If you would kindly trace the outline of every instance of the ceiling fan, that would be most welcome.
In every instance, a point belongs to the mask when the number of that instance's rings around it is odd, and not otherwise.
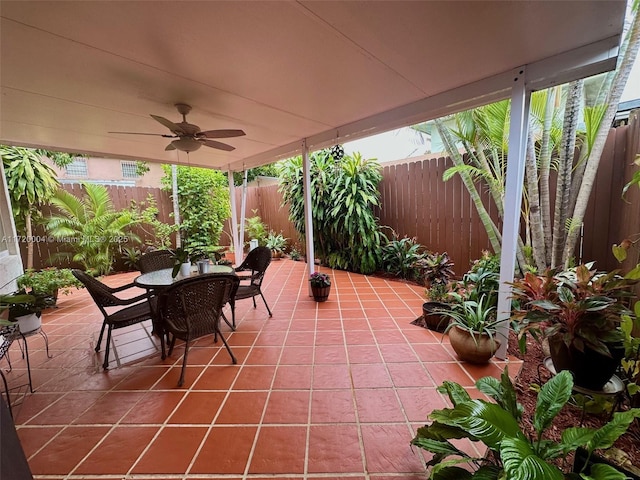
[[[118,134],[145,135],[159,136],[167,138],[176,138],[164,150],[177,150],[185,152],[190,152],[198,150],[203,145],[209,147],[226,151],[233,151],[236,147],[211,139],[218,138],[228,138],[242,136],[246,135],[243,130],[233,129],[225,129],[202,131],[199,126],[186,122],[186,115],[191,111],[192,107],[183,103],[179,103],[174,105],[183,118],[182,122],[175,123],[163,117],[155,115],[149,115],[155,120],[170,130],[172,134],[139,133],[137,132],[108,132]]]

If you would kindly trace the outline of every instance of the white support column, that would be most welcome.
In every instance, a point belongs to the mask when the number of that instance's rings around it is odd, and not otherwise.
[[[239,242],[243,247],[244,241],[245,228],[246,210],[247,183],[248,170],[245,167],[244,173],[243,186],[241,201],[240,224]],[[238,258],[238,253],[236,250],[236,262],[239,266],[243,259],[243,249],[242,247],[240,251],[240,255]]]
[[[310,162],[308,149],[306,139],[304,139],[302,145],[303,175],[304,188],[303,186],[304,199],[305,225],[306,251],[308,274],[311,275],[315,270],[314,246],[313,231],[312,205],[311,200],[310,171]],[[308,288],[309,296],[312,296],[310,283],[308,283]]]
[[[178,189],[177,177],[178,177],[177,165],[172,163],[171,167],[172,177],[172,201],[174,217],[174,224],[179,226],[181,221],[179,208]],[[176,233],[176,248],[180,248],[182,245],[181,233],[179,229]]]
[[[504,215],[500,271],[500,282],[497,314],[499,319],[509,320],[511,311],[511,287],[506,283],[513,282],[520,225],[521,207],[524,181],[525,161],[529,113],[530,93],[526,87],[526,75],[525,68],[523,67],[514,71],[514,80],[512,89],[509,134],[509,148],[504,205]],[[501,359],[506,358],[509,334],[509,325],[507,321],[498,329],[498,337],[502,343],[495,356]]]
[[[242,253],[243,255],[242,247],[239,242],[238,235],[238,223],[236,203],[235,192],[235,188],[233,176],[233,172],[230,168],[228,171],[228,177],[230,197],[231,217],[231,234],[236,260],[236,264],[239,264],[242,260]]]

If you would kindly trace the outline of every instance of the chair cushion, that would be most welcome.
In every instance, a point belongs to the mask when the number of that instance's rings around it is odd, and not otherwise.
[[[113,328],[120,328],[138,323],[147,319],[151,319],[152,315],[149,303],[146,299],[143,301],[113,313],[108,316],[106,320],[106,323],[113,325]]]
[[[258,286],[246,285],[240,285],[236,293],[235,298],[236,300],[250,298],[260,294],[260,289]]]

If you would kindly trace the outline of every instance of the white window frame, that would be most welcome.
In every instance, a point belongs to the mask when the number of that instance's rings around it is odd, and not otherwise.
[[[68,177],[83,178],[88,178],[88,163],[86,158],[80,157],[76,157],[70,164],[65,167],[65,172]],[[84,173],[78,173],[71,170],[70,172],[70,167],[74,168],[78,168],[79,171],[81,167],[79,165],[80,163],[84,164]]]
[[[137,162],[133,161],[121,161],[121,171],[123,179],[137,179],[141,176],[137,172]],[[130,171],[132,173],[126,173],[126,171]]]

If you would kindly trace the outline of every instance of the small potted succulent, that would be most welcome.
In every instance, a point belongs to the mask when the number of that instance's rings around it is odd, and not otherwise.
[[[317,272],[311,274],[309,279],[313,296],[315,301],[319,302],[323,302],[327,300],[330,292],[331,282],[330,276],[328,274]]]

